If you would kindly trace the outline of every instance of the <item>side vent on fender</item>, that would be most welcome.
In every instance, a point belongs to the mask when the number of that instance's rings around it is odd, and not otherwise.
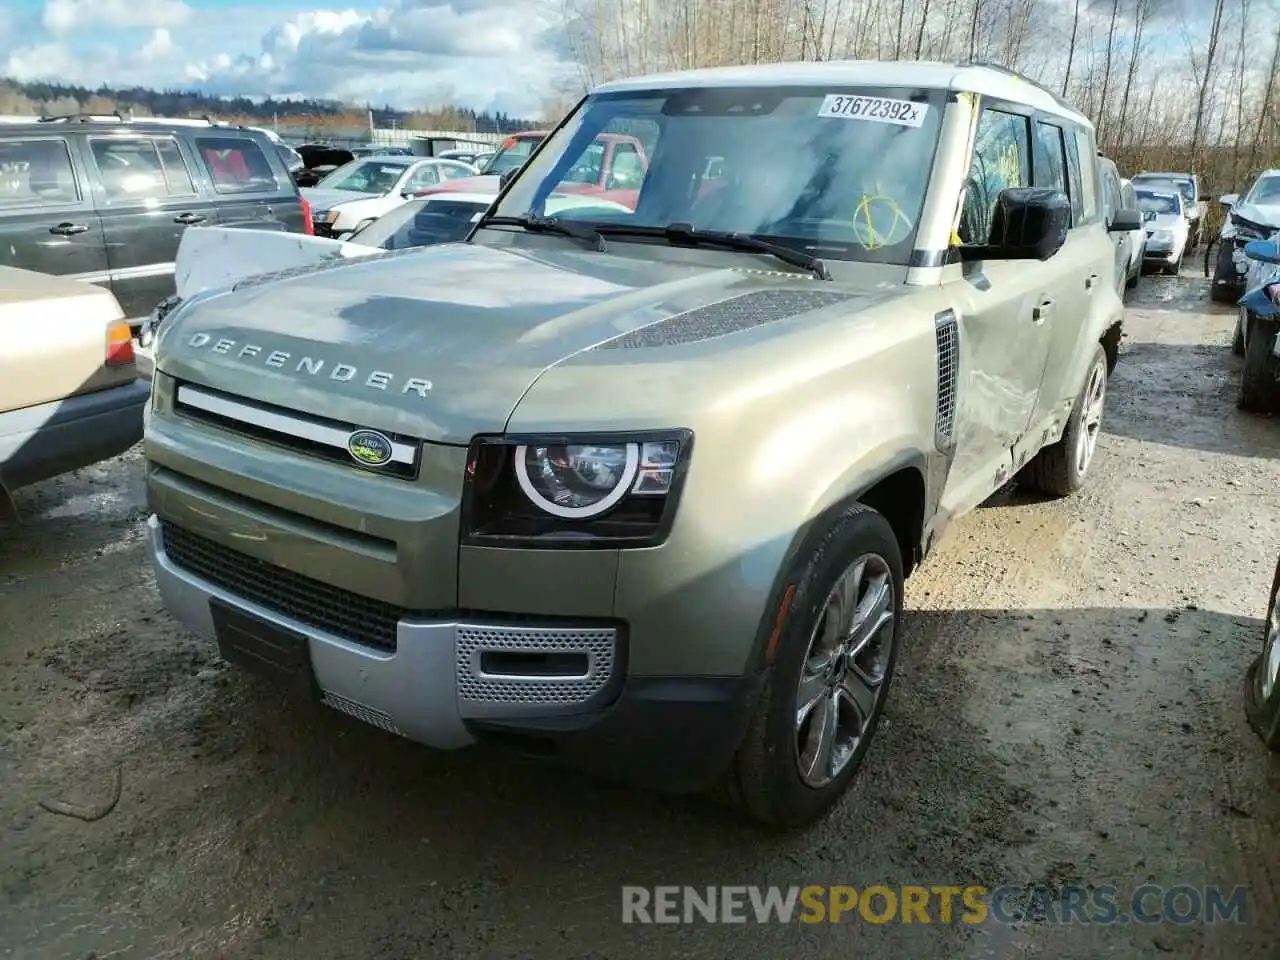
[[[937,366],[937,391],[935,433],[936,446],[940,452],[950,452],[955,446],[955,426],[959,365],[959,335],[958,318],[953,310],[948,309],[935,315]]]

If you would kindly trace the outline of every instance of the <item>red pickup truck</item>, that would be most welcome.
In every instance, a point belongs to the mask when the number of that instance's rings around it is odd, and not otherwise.
[[[583,153],[577,164],[566,173],[557,189],[558,193],[603,195],[608,199],[630,206],[634,205],[641,182],[647,169],[648,158],[640,141],[632,136],[602,132]],[[539,143],[548,135],[550,131],[526,131],[509,137],[489,161],[480,176],[455,179],[417,191],[415,195],[419,197],[444,192],[461,192],[496,195],[500,190],[500,174],[524,163]]]

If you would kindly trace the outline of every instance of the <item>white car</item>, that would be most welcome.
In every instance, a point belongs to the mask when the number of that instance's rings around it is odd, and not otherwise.
[[[1146,235],[1144,264],[1158,266],[1168,275],[1177,276],[1180,272],[1190,232],[1190,225],[1185,215],[1183,197],[1177,189],[1160,190],[1147,188],[1134,178],[1139,209],[1142,213]]]
[[[314,186],[299,191],[311,205],[314,229],[317,236],[334,237],[355,231],[412,198],[416,192],[435,186],[447,180],[476,176],[476,168],[458,161],[397,155],[381,155],[355,159],[333,171]]]

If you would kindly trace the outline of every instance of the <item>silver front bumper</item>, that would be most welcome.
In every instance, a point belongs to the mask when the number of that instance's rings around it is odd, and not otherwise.
[[[245,612],[306,636],[317,683],[325,704],[385,730],[440,749],[456,749],[475,742],[466,720],[523,719],[571,715],[593,709],[609,696],[624,668],[617,629],[609,626],[567,627],[468,621],[398,620],[394,653],[357,644],[241,598],[175,564],[166,553],[162,526],[155,515],[148,519],[149,542],[159,590],[166,608],[191,631],[213,640],[215,634],[209,600],[215,597]],[[485,671],[485,654],[512,655],[569,654],[584,666],[564,674]]]

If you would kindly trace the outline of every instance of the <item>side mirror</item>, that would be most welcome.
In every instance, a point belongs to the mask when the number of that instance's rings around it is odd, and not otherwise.
[[[1004,189],[998,196],[991,224],[990,243],[983,245],[969,245],[958,247],[961,259],[966,262],[986,260],[1047,260],[1057,253],[1065,243],[1071,220],[1070,201],[1064,192],[1045,188],[1019,187]]]
[[[1142,214],[1138,210],[1128,209],[1119,209],[1114,215],[1108,227],[1109,232],[1132,232],[1143,228]]]
[[[1273,240],[1257,240],[1247,243],[1244,249],[1244,254],[1247,258],[1272,265],[1280,264],[1280,246]]]
[[[1239,195],[1234,193],[1229,193],[1219,197],[1219,202],[1223,205],[1229,207],[1234,206],[1239,200]]]
[[[512,167],[502,172],[499,176],[499,181],[500,189],[505,189],[508,184],[516,175],[519,169],[518,167]]]
[[[400,196],[404,199],[411,199],[416,196],[416,189],[408,188],[400,191]]]

